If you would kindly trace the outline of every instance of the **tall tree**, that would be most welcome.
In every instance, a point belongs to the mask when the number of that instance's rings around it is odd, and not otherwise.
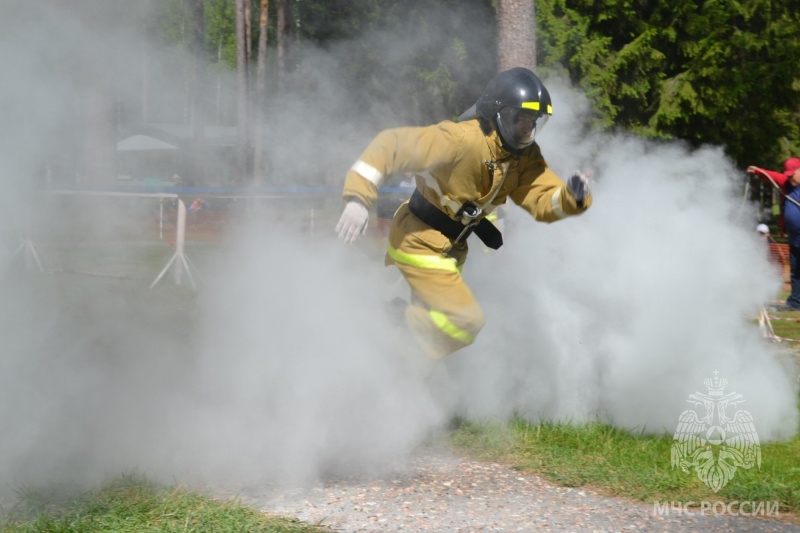
[[[236,103],[230,96],[228,77],[229,69],[236,70],[236,58],[235,3],[230,0],[206,0],[206,41],[209,52],[213,51],[216,61],[213,67],[216,75],[215,84],[214,120],[216,124],[233,123],[235,119]]]
[[[245,44],[245,56],[248,67],[251,62],[253,57],[252,50],[252,34],[251,36],[252,25],[251,12],[252,4],[251,0],[245,0],[243,7],[244,11]]]
[[[78,179],[90,183],[96,183],[111,180],[115,174],[115,147],[114,139],[116,135],[115,111],[118,96],[114,83],[119,73],[116,69],[125,68],[115,63],[113,55],[106,48],[99,46],[80,46],[73,42],[63,43],[65,57],[74,63],[65,71],[70,72],[76,81],[80,80],[81,84],[80,98],[82,106],[82,159],[78,166]],[[99,6],[96,19],[109,23],[97,30],[103,39],[110,39],[114,32],[113,19],[110,18],[110,9]]]
[[[141,95],[140,118],[141,122],[145,123],[149,121],[149,100],[150,64],[150,56],[149,43],[143,40],[141,44]]]
[[[248,148],[248,112],[247,98],[248,94],[247,79],[245,12],[245,2],[250,0],[236,0],[236,30],[237,100],[237,173],[235,180],[242,181],[248,174],[247,168],[248,164],[247,158]]]
[[[498,39],[497,43],[498,65],[500,71],[515,67],[525,67],[535,71],[537,66],[536,53],[535,9],[534,0],[497,0],[497,13]]]
[[[286,71],[287,56],[289,52],[291,35],[291,14],[290,7],[287,0],[277,0],[276,17],[276,66],[278,86],[279,90],[282,90],[284,83],[284,76]]]
[[[800,62],[800,40],[795,29],[800,25],[800,13],[794,0],[727,0],[699,3],[692,0],[610,0],[601,4],[590,0],[539,0],[537,4],[541,27],[540,56],[542,69],[566,69],[572,82],[582,87],[593,99],[598,123],[607,127],[620,126],[644,136],[683,139],[696,146],[703,144],[724,145],[729,155],[741,165],[756,164],[769,165],[786,156],[780,139],[798,139],[797,112],[800,107],[800,88],[793,73]]]
[[[264,150],[264,138],[266,94],[266,69],[267,47],[268,15],[269,0],[260,0],[260,11],[258,29],[259,29],[257,59],[255,100],[254,104],[255,110],[254,148],[253,163],[253,177],[254,185],[261,185],[264,181],[264,162],[263,158]]]
[[[81,180],[90,183],[96,183],[110,180],[115,175],[114,152],[115,147],[113,143],[115,137],[114,112],[114,92],[106,73],[102,73],[93,69],[100,63],[92,62],[92,66],[88,70],[83,79],[86,84],[83,93],[83,127],[84,135],[83,149],[82,176]]]
[[[205,180],[204,145],[207,105],[205,39],[205,0],[192,0],[192,12],[193,18],[192,23],[192,42],[193,74],[190,87],[191,122],[193,131],[193,135],[191,151],[192,155],[190,165],[192,180],[202,184]]]

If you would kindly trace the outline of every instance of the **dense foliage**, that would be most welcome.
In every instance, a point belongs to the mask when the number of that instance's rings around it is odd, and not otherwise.
[[[627,128],[647,137],[684,139],[696,146],[707,143],[725,145],[729,153],[740,165],[755,164],[772,166],[800,149],[797,124],[800,95],[796,70],[800,62],[800,42],[796,30],[800,24],[797,3],[792,0],[710,0],[702,2],[685,0],[611,0],[601,3],[585,0],[536,0],[539,18],[540,64],[552,68],[565,68],[571,80],[589,93],[596,104],[598,124]]]
[[[623,128],[650,138],[681,138],[696,146],[708,143],[722,145],[741,166],[756,164],[771,167],[800,150],[800,82],[794,72],[800,61],[800,8],[794,0],[610,0],[602,3],[589,0],[536,0],[538,63],[541,72],[562,71],[591,97],[596,112],[592,122],[596,128]],[[294,42],[332,51],[346,50],[347,60],[340,63],[340,74],[354,94],[367,94],[408,117],[409,122],[424,122],[456,115],[473,102],[483,83],[495,70],[495,2],[488,0],[303,0],[290,3]],[[206,35],[209,60],[230,69],[236,65],[232,0],[206,0]],[[158,19],[165,37],[181,43],[181,11],[188,0],[168,0],[161,5],[170,15]],[[274,47],[275,1],[270,2],[270,43]],[[295,54],[289,67],[296,68],[303,55]],[[384,46],[396,41],[403,50]],[[258,12],[258,2],[253,1],[253,14]]]
[[[291,47],[287,67],[289,72],[298,69],[311,47],[317,52],[326,52],[339,63],[339,75],[351,93],[388,104],[394,114],[405,116],[410,123],[424,123],[457,115],[473,102],[481,85],[494,71],[494,13],[491,0],[436,0],[303,0],[288,3]],[[234,0],[205,0],[206,57],[213,69],[222,68],[233,71],[236,67]],[[152,29],[162,41],[184,49],[190,37],[187,27],[190,16],[189,0],[166,0],[158,6]],[[271,55],[276,45],[276,0],[269,1],[268,41]],[[258,38],[256,25],[260,1],[251,0],[252,25],[251,38],[254,50]],[[277,74],[272,54],[268,59],[268,84],[274,91]],[[481,80],[477,87],[474,80]]]

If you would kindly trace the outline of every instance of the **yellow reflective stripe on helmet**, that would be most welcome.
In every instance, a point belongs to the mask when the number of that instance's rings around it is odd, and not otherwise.
[[[540,102],[536,101],[531,102],[522,102],[521,107],[524,109],[529,109],[537,111],[541,110],[540,109]],[[549,103],[546,107],[546,113],[552,116],[552,107]]]
[[[398,251],[389,244],[388,249],[389,256],[396,261],[405,264],[421,268],[443,270],[457,272],[461,272],[454,259],[436,255],[410,254]]]
[[[474,343],[474,336],[468,332],[459,328],[450,321],[444,313],[431,309],[429,315],[434,323],[439,329],[452,338],[468,345]]]

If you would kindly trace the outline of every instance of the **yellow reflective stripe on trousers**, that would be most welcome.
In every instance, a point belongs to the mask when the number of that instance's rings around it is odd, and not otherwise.
[[[389,244],[388,249],[389,256],[397,262],[421,268],[443,270],[457,272],[461,272],[454,259],[436,255],[410,254],[398,251]]]
[[[430,317],[434,323],[439,329],[452,338],[466,345],[472,344],[474,341],[474,336],[468,332],[459,328],[450,321],[444,313],[431,309],[429,312]]]

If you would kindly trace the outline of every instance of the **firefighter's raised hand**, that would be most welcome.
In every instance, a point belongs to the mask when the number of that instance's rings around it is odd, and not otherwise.
[[[580,171],[576,171],[567,181],[567,190],[575,199],[578,205],[581,206],[590,193],[590,182],[588,176]]]
[[[349,200],[346,205],[335,229],[338,234],[338,238],[347,243],[352,243],[361,235],[365,234],[369,219],[369,212],[367,207],[358,200]]]

